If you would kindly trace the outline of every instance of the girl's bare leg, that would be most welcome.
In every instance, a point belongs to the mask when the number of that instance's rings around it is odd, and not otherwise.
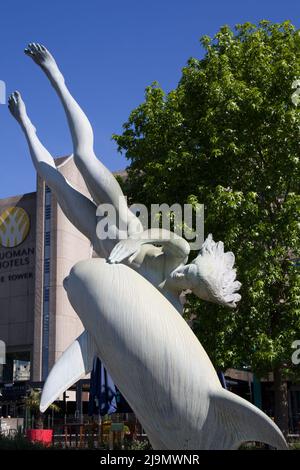
[[[44,46],[37,44],[30,44],[24,52],[29,56],[43,69],[57,93],[63,105],[68,121],[72,137],[74,160],[85,181],[92,196],[97,205],[104,203],[112,204],[116,208],[120,221],[119,228],[127,230],[133,233],[139,229],[139,221],[128,209],[127,203],[119,184],[109,170],[99,161],[94,152],[93,146],[94,142],[93,130],[89,121],[85,114],[70,93],[65,83],[64,78],[51,54]]]
[[[62,174],[57,171],[53,158],[42,144],[37,136],[35,128],[31,122],[26,112],[26,108],[21,96],[18,92],[14,92],[9,99],[9,108],[12,114],[19,123],[26,137],[30,151],[33,163],[39,175],[51,189],[55,195],[61,208],[66,216],[80,232],[82,232],[93,244],[96,236],[96,206],[92,201],[73,188],[66,180]]]

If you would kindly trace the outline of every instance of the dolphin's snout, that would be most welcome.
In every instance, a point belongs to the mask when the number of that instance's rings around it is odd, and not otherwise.
[[[69,276],[68,276],[64,278],[63,282],[63,286],[66,291],[67,291],[68,284]]]

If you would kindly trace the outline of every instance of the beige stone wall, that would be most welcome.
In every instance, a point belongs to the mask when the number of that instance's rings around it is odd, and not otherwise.
[[[88,258],[91,252],[90,243],[67,219],[57,203],[55,196],[52,193],[51,204],[51,250],[50,273],[50,306],[49,329],[49,370],[62,353],[84,329],[81,322],[69,303],[66,293],[63,287],[63,279],[68,275],[71,268],[77,261]],[[37,245],[35,317],[35,331],[33,380],[41,380],[42,354],[42,327],[43,283],[44,231],[44,183],[38,178],[37,203],[38,212],[37,219]],[[73,158],[69,157],[65,159],[58,159],[56,163],[58,169],[74,187],[87,196],[89,196],[86,186],[74,163]]]
[[[52,351],[51,358],[51,366],[68,346],[79,336],[83,330],[82,324],[69,302],[65,291],[63,287],[63,279],[69,274],[70,270],[75,263],[91,256],[91,246],[89,240],[78,231],[65,216],[54,198],[52,199],[54,231],[56,231],[55,250],[56,271],[52,270],[53,280],[53,302],[55,302],[55,335],[55,346]],[[82,193],[89,197],[89,194],[83,179],[74,163],[73,158],[70,158],[58,166],[59,171],[68,179],[72,185]]]

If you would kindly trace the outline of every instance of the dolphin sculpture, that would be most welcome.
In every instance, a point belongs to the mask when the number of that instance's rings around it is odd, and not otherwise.
[[[76,263],[64,283],[69,300],[82,321],[86,330],[65,352],[53,367],[44,386],[40,407],[43,412],[67,388],[91,370],[93,358],[96,354],[104,363],[116,384],[136,414],[147,433],[153,449],[237,449],[244,441],[260,441],[279,449],[285,449],[287,444],[280,430],[269,417],[249,402],[222,388],[214,368],[207,354],[190,328],[178,312],[154,286],[135,271],[123,264],[110,264],[102,259],[92,259]]]
[[[58,172],[53,158],[39,139],[36,130],[27,113],[25,104],[19,92],[14,92],[9,99],[9,109],[20,125],[28,143],[32,160],[39,175],[51,189],[65,215],[76,228],[89,239],[94,251],[101,258],[84,261],[75,265],[65,283],[69,300],[87,329],[65,352],[54,366],[45,384],[41,401],[41,412],[45,410],[58,396],[91,370],[94,356],[100,357],[117,385],[132,407],[147,433],[154,449],[236,449],[242,442],[252,440],[261,441],[278,448],[286,448],[284,437],[272,420],[248,402],[222,389],[215,371],[205,351],[179,312],[182,308],[179,301],[181,293],[189,290],[202,299],[235,309],[241,297],[237,292],[241,285],[236,279],[233,252],[225,253],[223,242],[215,243],[210,234],[196,259],[187,265],[190,248],[186,240],[163,230],[145,230],[137,217],[130,211],[121,188],[114,177],[95,156],[93,130],[86,115],[70,93],[60,70],[52,54],[42,44],[30,43],[24,51],[45,73],[64,107],[72,138],[74,161],[92,197],[87,197],[75,188]],[[108,239],[99,229],[108,222],[105,217],[107,204],[118,213],[119,222],[110,222]],[[123,237],[124,228],[128,239]]]

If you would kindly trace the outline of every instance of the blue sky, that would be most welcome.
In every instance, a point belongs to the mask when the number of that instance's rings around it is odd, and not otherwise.
[[[256,22],[264,18],[279,22],[289,19],[299,28],[300,3],[296,0],[275,1],[265,0],[247,2],[232,0],[153,0],[149,1],[139,0],[61,0],[41,1],[33,0],[21,1],[11,0],[0,4],[0,79],[6,82],[8,93],[18,88],[26,102],[29,115],[37,128],[40,138],[54,156],[68,155],[71,151],[71,141],[62,109],[54,93],[43,74],[33,62],[22,53],[27,42],[40,42],[46,45],[56,58],[72,92],[88,115],[94,128],[96,153],[111,170],[121,169],[126,166],[126,159],[117,153],[116,146],[110,137],[114,133],[119,133],[131,110],[144,100],[144,88],[156,79],[166,92],[175,87],[181,75],[181,70],[190,56],[201,57],[203,53],[198,40],[203,34],[214,35],[222,24],[233,25],[247,21]],[[0,198],[35,191],[35,174],[23,134],[5,106],[0,105],[0,157],[1,161]]]

